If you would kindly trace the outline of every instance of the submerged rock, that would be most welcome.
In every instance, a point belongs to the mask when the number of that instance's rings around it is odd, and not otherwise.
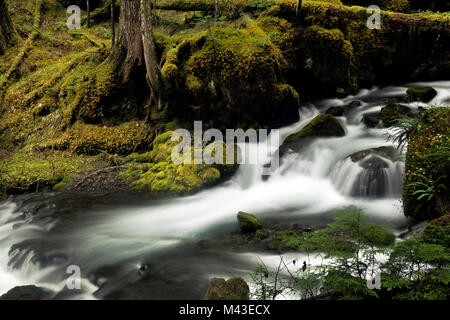
[[[430,87],[412,87],[407,90],[407,100],[410,102],[418,101],[419,102],[428,102],[432,99],[437,95],[437,91],[434,88]]]
[[[210,286],[207,291],[204,297],[204,300],[249,300],[249,288],[246,282],[242,278],[238,277],[234,277],[227,280],[220,278],[215,278],[211,279]]]
[[[237,217],[241,230],[246,233],[251,233],[255,232],[259,229],[262,229],[262,225],[261,223],[254,215],[240,211],[237,216]]]
[[[381,109],[381,119],[385,127],[389,127],[395,124],[396,120],[402,117],[407,116],[413,116],[413,114],[412,109],[407,106],[399,104],[390,104]]]
[[[50,292],[41,288],[37,287],[33,285],[26,286],[19,286],[14,288],[10,290],[5,294],[0,297],[0,300],[46,300],[50,298],[51,294]]]

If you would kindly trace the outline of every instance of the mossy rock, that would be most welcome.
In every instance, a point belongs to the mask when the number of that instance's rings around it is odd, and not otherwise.
[[[283,144],[292,143],[304,138],[311,137],[331,137],[333,136],[340,137],[345,135],[345,131],[337,119],[333,115],[329,114],[321,114],[313,119],[310,123],[297,133],[288,136]]]
[[[204,300],[249,300],[249,288],[246,282],[242,278],[238,277],[234,277],[227,280],[220,278],[215,278],[211,279],[210,286],[207,291],[203,299]]]
[[[258,229],[262,229],[262,223],[253,215],[252,214],[240,211],[237,215],[238,222],[241,230],[246,233],[253,233],[257,231]]]
[[[399,104],[390,104],[385,107],[382,108],[381,113],[381,119],[385,127],[389,127],[395,124],[398,119],[406,116],[411,117],[414,115],[411,108],[407,106]]]
[[[154,141],[152,150],[141,154],[135,153],[128,155],[126,159],[132,166],[121,174],[126,179],[132,181],[131,186],[132,191],[142,192],[154,195],[175,194],[187,194],[195,192],[202,188],[219,182],[232,175],[237,169],[239,165],[225,164],[196,164],[192,161],[194,156],[195,149],[190,146],[191,159],[182,158],[182,163],[177,163],[173,162],[172,155],[173,150],[181,141],[172,140],[173,131],[169,131],[156,137]],[[219,142],[214,142],[201,149],[202,154],[216,155],[216,152],[223,152],[223,155],[218,154],[222,161],[226,157],[227,148],[226,144]]]
[[[339,106],[334,106],[336,107],[331,107],[325,112],[328,114],[330,114],[336,117],[343,116],[344,112],[345,112],[344,108],[343,108]]]
[[[43,148],[53,148],[59,150],[69,150],[78,154],[95,155],[104,152],[111,154],[116,154],[125,155],[130,153],[137,149],[141,149],[147,147],[150,143],[153,136],[149,127],[144,122],[132,121],[116,126],[107,127],[100,125],[94,125],[77,122],[58,138],[44,145]]]
[[[434,98],[437,94],[437,92],[434,88],[430,87],[412,87],[407,90],[407,100],[410,102],[416,102],[414,101],[421,102],[428,102]]]
[[[423,241],[427,243],[436,244],[444,246],[448,248],[450,247],[450,214],[441,217],[433,220],[428,224],[424,230],[423,235]]]
[[[270,234],[269,233],[267,230],[263,229],[258,229],[257,231],[256,229],[255,235],[255,239],[260,240],[262,240],[268,238]]]

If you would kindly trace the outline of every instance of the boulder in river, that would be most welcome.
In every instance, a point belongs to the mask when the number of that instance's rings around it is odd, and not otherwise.
[[[311,137],[330,137],[335,136],[340,137],[345,135],[345,131],[337,119],[333,115],[329,114],[321,114],[316,117],[307,125],[303,129],[298,132],[288,136],[284,142],[284,144],[295,142],[302,138]]]
[[[227,280],[220,278],[215,278],[211,279],[210,286],[207,291],[204,297],[204,300],[249,300],[249,288],[246,282],[242,278],[238,277],[234,277]]]
[[[46,300],[50,298],[51,294],[50,292],[41,288],[37,287],[33,285],[26,286],[19,286],[14,288],[10,290],[5,294],[0,297],[0,300]]]
[[[399,104],[388,104],[386,107],[382,108],[381,113],[381,119],[385,127],[389,127],[395,124],[396,120],[404,116],[413,116],[413,113],[411,108],[407,106]]]
[[[344,108],[340,106],[333,106],[335,107],[331,107],[325,112],[328,114],[330,114],[334,116],[342,116],[344,113]]]
[[[262,229],[262,225],[260,221],[253,215],[252,214],[240,211],[237,216],[238,222],[240,227],[243,232],[248,233],[252,233],[259,229]]]
[[[363,115],[363,119],[362,120],[365,125],[371,128],[376,128],[379,123],[381,119],[381,116],[379,112],[371,112]]]
[[[407,96],[406,96],[408,101],[411,102],[417,101],[418,102],[428,102],[432,99],[437,95],[437,91],[434,88],[430,87],[412,87],[407,90]]]

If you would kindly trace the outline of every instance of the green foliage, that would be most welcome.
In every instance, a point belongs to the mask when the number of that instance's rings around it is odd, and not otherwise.
[[[294,294],[304,299],[322,295],[334,299],[352,300],[357,299],[448,299],[449,292],[448,284],[450,280],[449,267],[450,252],[446,246],[428,243],[412,238],[394,243],[394,236],[387,228],[367,221],[361,209],[351,206],[336,212],[336,220],[323,229],[295,237],[301,240],[293,245],[307,253],[307,259],[302,266],[296,265],[296,259],[287,263],[281,255],[277,270],[271,270],[261,262],[251,277],[256,289],[253,295],[258,299],[274,299],[287,293]],[[373,290],[368,288],[366,278],[374,275],[375,270],[381,271],[381,289]],[[313,266],[306,262],[314,251],[317,257],[322,258],[322,263]],[[292,232],[284,232],[279,235],[279,240],[294,239]]]
[[[391,141],[396,144],[398,149],[403,149],[408,141],[409,137],[417,130],[420,130],[419,119],[407,116],[406,117],[402,117],[398,119],[393,122],[393,128],[392,132],[388,132],[386,136],[387,137],[387,141]]]
[[[414,182],[409,184],[408,186],[415,187],[415,191],[412,195],[416,195],[418,201],[423,199],[428,202],[436,198],[437,194],[442,194],[446,189],[447,191],[447,186],[442,182],[448,178],[444,175],[439,177],[435,182],[431,182],[430,184],[426,182]],[[420,174],[416,175],[426,181],[428,180],[426,176]]]
[[[450,127],[450,110],[446,107],[433,107],[423,113],[422,118],[417,121],[417,124],[406,131],[409,137],[408,144],[408,149],[406,155],[406,175],[405,182],[403,186],[403,202],[406,215],[415,217],[421,219],[435,218],[448,213],[448,200],[450,197],[448,187],[448,154],[448,146]]]

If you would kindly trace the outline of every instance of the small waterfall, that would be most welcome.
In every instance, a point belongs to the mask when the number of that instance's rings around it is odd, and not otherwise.
[[[404,169],[404,163],[400,161],[394,161],[378,156],[369,156],[357,162],[353,162],[351,158],[347,158],[339,163],[336,167],[331,176],[337,189],[344,194],[351,197],[374,198],[401,198],[401,188],[403,183]]]

